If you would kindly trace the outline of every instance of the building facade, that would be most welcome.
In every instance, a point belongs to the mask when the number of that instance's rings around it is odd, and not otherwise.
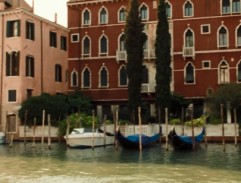
[[[210,1],[202,0],[166,0],[166,10],[169,22],[169,27],[171,36],[172,74],[171,91],[192,100],[195,106],[203,112],[204,106],[203,99],[209,94],[216,90],[220,85],[233,82],[238,83],[241,81],[241,22],[240,24],[241,17],[240,0],[214,0]],[[96,105],[99,116],[105,113],[116,107],[122,108],[128,100],[127,86],[128,80],[126,76],[126,55],[124,43],[124,31],[126,12],[129,4],[128,0],[71,0],[67,2],[68,12],[68,27],[70,31],[69,54],[69,67],[70,75],[69,90],[81,89],[86,94],[92,97],[93,101]],[[157,0],[139,0],[139,5],[140,15],[145,25],[145,29],[148,39],[144,47],[143,78],[142,91],[143,101],[147,101],[148,109],[147,113],[151,116],[155,115],[155,109],[154,105],[155,97],[155,43],[157,18]]]
[[[20,123],[18,116],[18,111],[21,106],[21,103],[31,96],[38,96],[44,93],[55,94],[67,92],[67,65],[68,55],[67,51],[68,35],[68,29],[55,23],[42,18],[34,14],[32,9],[26,2],[21,0],[22,1],[0,1],[0,61],[1,59],[0,71],[0,130],[5,131],[7,126],[12,131],[17,134],[18,132],[18,126]]]

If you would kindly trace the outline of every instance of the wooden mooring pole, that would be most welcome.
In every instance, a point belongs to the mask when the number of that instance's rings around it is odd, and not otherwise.
[[[223,104],[221,104],[220,108],[221,106],[221,115],[222,129],[222,133],[223,147],[223,152],[225,152],[225,139],[224,135],[225,137],[224,132],[224,121],[223,108]]]
[[[165,108],[165,117],[166,131],[166,151],[170,150],[169,149],[168,144],[169,143],[168,140],[168,108]]]
[[[94,151],[95,139],[95,133],[94,135],[95,131],[95,127],[94,116],[95,118],[94,110],[92,110],[92,148]]]
[[[118,119],[118,109],[116,109],[115,114],[115,118],[114,131],[115,137],[114,142],[116,151],[118,149],[118,145],[117,132],[117,128],[119,128]]]
[[[234,109],[234,129],[235,133],[234,138],[234,144],[237,148],[237,118],[236,109]]]
[[[44,144],[44,133],[45,119],[45,110],[43,110],[42,115],[42,136],[41,143]]]
[[[26,131],[27,119],[27,115],[28,111],[26,109],[24,119],[24,145],[26,145]]]
[[[33,131],[33,140],[32,147],[35,147],[35,137],[36,123],[36,118],[34,118],[34,122]]]
[[[141,113],[141,107],[138,107],[138,114],[139,128],[139,150],[142,151],[142,128]]]
[[[51,118],[49,113],[48,116],[48,148],[51,149]]]

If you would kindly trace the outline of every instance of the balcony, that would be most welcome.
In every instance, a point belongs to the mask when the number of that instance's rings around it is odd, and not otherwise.
[[[121,51],[117,50],[116,53],[116,59],[118,63],[121,61],[125,61],[126,63],[127,59],[127,55],[126,51]],[[144,59],[148,59],[148,60],[157,58],[155,56],[155,50],[144,50]]]
[[[141,86],[141,93],[149,93],[147,94],[151,93],[154,93],[155,91],[155,84],[153,83],[143,83]]]
[[[155,50],[144,50],[144,59],[155,59],[156,58],[155,54]]]
[[[126,63],[127,59],[127,56],[126,51],[121,51],[117,50],[116,53],[116,59],[118,63],[121,61],[125,61]]]
[[[194,47],[187,47],[183,46],[183,56],[184,58],[191,57],[194,59],[195,57],[195,51]]]

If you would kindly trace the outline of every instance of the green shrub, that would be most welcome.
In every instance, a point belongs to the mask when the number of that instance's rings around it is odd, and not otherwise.
[[[175,119],[171,119],[170,122],[171,125],[177,125],[181,124],[181,120],[178,118],[173,118]]]
[[[206,121],[206,119],[207,117],[203,115],[201,117],[194,119],[191,121],[189,121],[185,122],[185,125],[190,126],[192,126],[192,122],[193,122],[193,126],[201,126],[205,125]]]
[[[89,116],[83,113],[81,114],[75,113],[77,114],[73,114],[68,117],[69,119],[69,132],[70,132],[75,128],[79,127],[92,128],[92,125],[94,119],[95,127],[96,129],[99,122],[97,117],[92,118],[94,117],[90,116]],[[59,126],[58,133],[59,136],[64,136],[66,134],[67,126],[67,119],[66,119],[62,121],[61,121]]]

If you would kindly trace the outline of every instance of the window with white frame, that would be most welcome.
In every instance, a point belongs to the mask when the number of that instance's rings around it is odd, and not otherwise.
[[[210,69],[211,67],[211,61],[209,60],[206,60],[202,61],[202,68],[205,69]]]
[[[148,12],[148,8],[144,3],[140,8],[140,16],[142,21],[148,20],[148,15],[149,17]]]
[[[90,88],[91,75],[90,72],[89,68],[86,67],[83,71],[82,74],[82,88]]]
[[[118,17],[118,21],[121,22],[125,22],[126,18],[126,11],[125,7],[121,7],[120,11],[119,9]]]
[[[210,24],[204,24],[202,25],[201,26],[201,34],[210,34],[211,30],[210,32]]]
[[[190,84],[194,84],[195,82],[194,70],[194,66],[190,63],[188,63],[185,68],[185,83]]]
[[[191,2],[189,1],[187,1],[184,6],[184,16],[186,17],[193,16],[193,6]]]
[[[240,13],[240,0],[232,0],[232,13]]]
[[[240,60],[237,66],[237,81],[240,82],[241,82],[241,60]]]
[[[100,11],[99,14],[99,23],[102,24],[107,24],[108,22],[108,14],[106,8],[103,7]]]
[[[126,50],[125,45],[125,34],[122,34],[119,38],[119,51],[125,51]]]
[[[194,37],[193,39],[194,35],[193,37],[193,32],[189,29],[188,29],[185,34],[185,47],[193,47],[194,45]]]
[[[230,13],[230,0],[222,0],[222,14],[226,14]]]
[[[119,86],[127,86],[127,75],[126,66],[124,65],[122,65],[119,70]]]
[[[172,13],[171,12],[171,6],[169,2],[166,2],[165,4],[166,8],[166,12],[167,18],[171,18]]]
[[[79,34],[75,33],[76,34],[71,34],[71,43],[74,43],[79,42]]]
[[[228,83],[229,81],[229,68],[227,63],[225,62],[227,61],[222,61],[220,65],[219,66],[219,83]]]
[[[82,45],[83,43],[82,50],[82,54],[85,58],[86,57],[90,56],[90,38],[87,36],[86,35],[83,39]]]
[[[241,26],[239,26],[236,31],[236,46],[240,47],[241,45]]]
[[[218,34],[218,47],[227,47],[228,45],[228,37],[226,28],[223,26],[219,29]]]
[[[142,67],[142,83],[144,84],[148,84],[149,82],[149,73],[147,68],[144,64]]]
[[[90,25],[90,19],[91,21],[90,17],[91,19],[90,15],[90,11],[87,9],[85,9],[82,16],[83,16],[83,22],[82,22],[84,26],[86,26]]]
[[[99,74],[99,87],[108,87],[108,71],[106,67],[104,66],[100,69]]]
[[[106,55],[108,51],[108,41],[106,36],[104,35],[103,34],[99,41],[100,43],[99,42],[100,50],[100,54],[102,55]]]
[[[78,85],[78,74],[76,70],[73,70],[71,73],[71,87],[77,87]]]

